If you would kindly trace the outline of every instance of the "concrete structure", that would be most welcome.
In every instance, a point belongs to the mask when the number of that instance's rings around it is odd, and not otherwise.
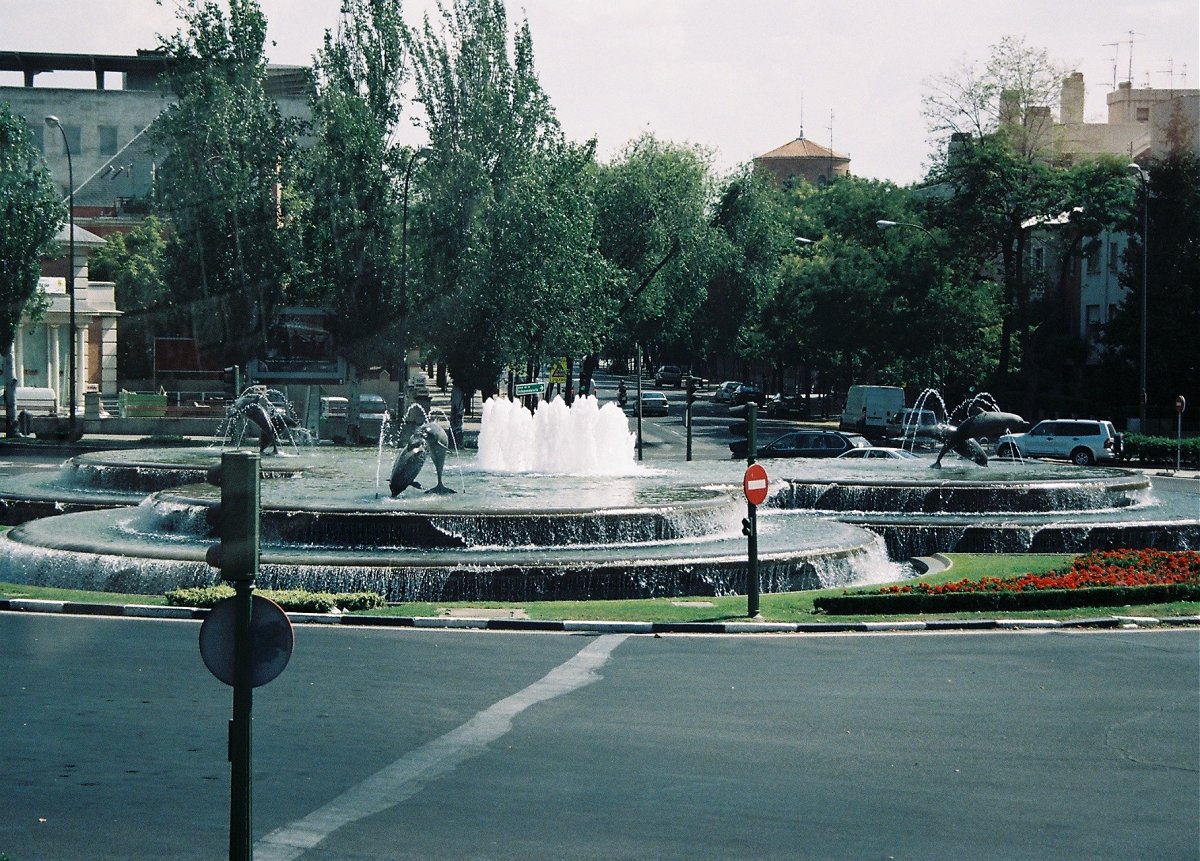
[[[1085,85],[1082,73],[1076,72],[1063,79],[1058,122],[1052,129],[1053,148],[1056,154],[1074,161],[1102,154],[1119,155],[1140,163],[1163,154],[1167,146],[1167,131],[1173,115],[1177,112],[1186,121],[1191,121],[1191,151],[1200,156],[1200,90],[1152,89],[1133,89],[1131,82],[1123,81],[1107,97],[1108,116],[1104,123],[1087,123],[1083,116]]]
[[[800,179],[816,185],[824,185],[833,178],[850,175],[850,157],[804,138],[802,131],[800,137],[753,159],[755,169],[770,174],[779,185]]]
[[[88,261],[90,254],[104,244],[101,238],[75,225],[75,271],[69,272],[66,251],[69,230],[65,225],[55,239],[64,252],[61,258],[45,263],[39,288],[46,301],[46,313],[34,321],[28,314],[23,316],[15,334],[11,355],[17,386],[46,387],[55,392],[61,413],[69,411],[70,378],[70,309],[68,283],[72,284],[75,292],[76,344],[75,342],[77,412],[84,413],[88,392],[110,397],[117,395],[117,321],[120,315],[115,303],[114,286],[111,282],[93,282],[88,279]]]

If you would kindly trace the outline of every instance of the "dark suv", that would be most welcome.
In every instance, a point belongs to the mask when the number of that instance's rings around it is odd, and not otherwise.
[[[665,365],[658,368],[654,378],[656,386],[661,387],[665,385],[672,385],[679,389],[682,386],[683,376],[681,369],[677,366],[673,365]]]

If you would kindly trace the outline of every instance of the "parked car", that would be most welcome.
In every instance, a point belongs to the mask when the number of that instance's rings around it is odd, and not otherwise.
[[[641,411],[643,416],[649,416],[653,415],[664,416],[669,416],[669,403],[665,394],[658,391],[643,391],[641,395]]]
[[[868,448],[853,448],[838,455],[838,459],[907,460],[917,460],[916,456],[907,450],[881,447],[870,447]]]
[[[776,418],[798,417],[804,414],[805,400],[799,396],[777,393],[765,401],[764,408],[764,413],[767,417]]]
[[[736,406],[748,403],[753,402],[761,406],[765,404],[766,400],[765,392],[757,387],[750,384],[740,384],[733,391],[729,402],[731,406]]]
[[[940,421],[933,410],[909,408],[905,407],[889,417],[886,427],[887,436],[901,438],[922,438],[938,440],[944,440],[953,429],[952,425]]]
[[[714,403],[731,403],[734,391],[743,384],[738,381],[727,381],[722,383],[714,390],[713,397]]]
[[[756,457],[761,458],[828,458],[837,457],[850,450],[870,448],[870,443],[861,435],[836,431],[824,431],[805,430],[789,432],[758,448]],[[745,458],[748,450],[748,440],[740,439],[728,444],[733,458]]]
[[[1046,420],[1034,425],[1027,433],[1003,434],[997,441],[997,456],[1003,458],[1052,457],[1068,459],[1078,465],[1092,465],[1098,461],[1116,459],[1121,453],[1123,439],[1110,421],[1084,420]]]
[[[656,386],[672,385],[679,389],[682,385],[683,375],[681,370],[678,366],[672,365],[663,365],[655,372],[654,381]]]

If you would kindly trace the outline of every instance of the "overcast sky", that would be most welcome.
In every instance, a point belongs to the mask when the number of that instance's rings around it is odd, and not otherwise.
[[[1086,75],[1088,121],[1104,120],[1106,94],[1132,71],[1133,86],[1196,88],[1200,73],[1200,4],[1191,0],[821,0],[506,0],[510,21],[529,18],[538,73],[567,135],[576,141],[596,136],[601,158],[608,159],[644,130],[666,140],[699,144],[712,150],[715,169],[723,173],[804,133],[805,137],[850,156],[852,173],[907,184],[921,178],[930,150],[920,104],[929,79],[986,59],[990,47],[1007,34],[1024,38],[1029,46],[1046,49],[1052,60]],[[122,54],[157,45],[157,36],[176,29],[175,0],[0,0],[0,50]],[[260,0],[269,23],[271,62],[309,64],[325,30],[336,26],[340,0]],[[93,86],[94,77],[87,75],[39,78],[38,86]],[[404,0],[405,15],[413,22],[432,5],[431,0]],[[0,85],[20,85],[20,76],[0,72]],[[405,143],[422,143],[420,131],[404,130]]]

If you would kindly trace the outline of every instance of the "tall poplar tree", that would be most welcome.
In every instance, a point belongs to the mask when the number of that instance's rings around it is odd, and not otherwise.
[[[179,12],[183,27],[162,46],[173,60],[168,79],[175,101],[155,122],[151,131],[161,161],[157,170],[156,203],[172,225],[169,254],[174,304],[192,303],[192,317],[220,324],[207,333],[201,346],[225,353],[221,359],[237,361],[264,349],[269,322],[288,282],[288,254],[281,188],[290,182],[295,129],[282,118],[278,106],[266,92],[265,18],[256,0],[228,0],[228,15],[216,0],[188,0]]]

